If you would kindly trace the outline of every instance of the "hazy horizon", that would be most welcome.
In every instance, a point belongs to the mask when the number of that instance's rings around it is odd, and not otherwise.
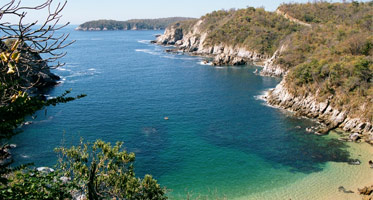
[[[125,21],[132,19],[148,19],[172,17],[187,17],[198,18],[206,14],[216,10],[236,8],[235,9],[245,8],[249,6],[254,7],[263,7],[269,11],[274,11],[281,3],[300,3],[313,2],[308,0],[298,0],[294,1],[288,0],[253,0],[249,1],[245,0],[233,0],[229,1],[221,0],[208,0],[202,1],[194,0],[184,1],[177,3],[171,0],[148,1],[142,0],[133,1],[119,0],[108,0],[105,4],[97,0],[80,0],[78,1],[67,1],[67,4],[62,13],[63,16],[60,22],[62,24],[68,22],[73,25],[78,25],[88,21],[104,19],[111,20]],[[42,17],[47,15],[46,10],[45,9],[43,14],[30,12],[26,18],[25,21],[29,23],[38,20],[42,21]],[[34,6],[40,4],[46,0],[35,0],[31,3],[22,1],[22,5],[29,6]],[[12,23],[16,23],[16,18],[4,18],[2,19]],[[62,1],[55,1],[54,4],[56,6],[58,2],[64,2]],[[335,0],[331,2],[342,2],[339,0]]]

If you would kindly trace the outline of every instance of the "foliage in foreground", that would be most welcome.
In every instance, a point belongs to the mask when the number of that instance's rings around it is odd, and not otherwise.
[[[72,198],[70,191],[76,188],[75,184],[68,182],[64,183],[63,179],[58,178],[62,177],[60,172],[49,172],[51,173],[42,172],[32,169],[24,169],[19,171],[16,171],[8,176],[9,185],[0,185],[0,197],[5,200],[7,199],[11,200],[12,199],[61,199]]]
[[[114,146],[101,140],[92,143],[84,143],[82,140],[79,145],[69,148],[61,147],[55,149],[59,154],[59,160],[56,166],[56,171],[48,173],[29,169],[25,169],[17,171],[9,175],[7,184],[0,185],[0,199],[59,199],[72,198],[72,195],[86,194],[89,199],[110,199],[114,198],[125,199],[140,199],[159,200],[168,199],[165,195],[166,189],[161,187],[149,174],[142,179],[135,177],[133,163],[135,160],[135,154],[126,152],[122,147],[123,142],[117,142]]]

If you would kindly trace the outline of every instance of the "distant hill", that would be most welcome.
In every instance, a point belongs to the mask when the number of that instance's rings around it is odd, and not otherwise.
[[[172,24],[178,21],[181,21],[193,19],[194,18],[176,17],[170,17],[170,18],[148,19],[134,19],[125,21],[107,20],[98,20],[86,22],[80,25],[76,28],[76,30],[83,31],[91,31],[114,30],[159,30],[164,29],[171,24]]]

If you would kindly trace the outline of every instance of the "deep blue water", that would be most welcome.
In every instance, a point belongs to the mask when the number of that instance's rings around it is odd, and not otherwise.
[[[76,32],[70,27],[62,31],[71,32],[70,39],[77,41],[65,50],[69,53],[61,61],[67,65],[55,71],[64,81],[50,92],[50,96],[56,96],[71,88],[73,95],[84,93],[89,96],[79,100],[47,109],[47,116],[44,111],[38,112],[34,123],[24,128],[24,132],[13,138],[11,142],[18,145],[14,152],[17,163],[33,162],[38,166],[53,166],[57,160],[53,149],[63,143],[67,145],[76,144],[81,137],[90,141],[101,139],[111,142],[124,141],[127,150],[136,153],[136,172],[139,177],[150,172],[162,185],[171,189],[170,197],[185,198],[187,193],[195,196],[199,195],[237,197],[284,185],[323,169],[327,161],[346,161],[348,154],[340,142],[306,133],[305,128],[315,124],[311,120],[299,119],[283,111],[265,105],[257,96],[279,83],[280,79],[257,76],[252,72],[259,67],[252,66],[236,67],[214,67],[200,64],[202,58],[185,55],[179,55],[164,53],[165,48],[148,43],[161,31],[118,31],[96,32]],[[167,116],[170,120],[163,120]]]

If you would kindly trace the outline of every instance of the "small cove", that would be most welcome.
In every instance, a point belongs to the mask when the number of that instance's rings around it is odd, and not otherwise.
[[[50,96],[56,96],[71,88],[74,94],[86,93],[87,97],[77,101],[55,107],[48,108],[46,116],[42,110],[31,125],[25,127],[24,132],[12,139],[18,146],[14,151],[14,157],[18,164],[34,161],[36,166],[51,166],[57,161],[53,148],[60,145],[64,140],[65,145],[77,144],[81,136],[90,141],[101,139],[109,142],[124,141],[128,151],[135,152],[137,157],[135,167],[137,175],[152,174],[163,186],[167,186],[171,191],[169,196],[175,199],[185,199],[189,194],[192,198],[201,197],[218,198],[227,197],[228,199],[246,197],[256,198],[267,191],[284,191],[284,187],[296,188],[293,183],[298,183],[334,167],[344,166],[350,156],[348,144],[339,141],[333,137],[321,137],[305,132],[306,127],[313,126],[315,122],[305,119],[299,119],[286,112],[265,105],[257,96],[267,90],[276,86],[280,80],[275,78],[258,76],[252,73],[259,67],[252,66],[238,67],[213,67],[200,64],[203,58],[164,53],[164,47],[153,45],[148,43],[159,31],[131,31],[77,32],[70,27],[63,30],[71,33],[70,39],[78,41],[66,49],[68,55],[61,60],[67,65],[54,72],[62,77],[62,83],[51,91]],[[163,117],[170,117],[167,121]]]

